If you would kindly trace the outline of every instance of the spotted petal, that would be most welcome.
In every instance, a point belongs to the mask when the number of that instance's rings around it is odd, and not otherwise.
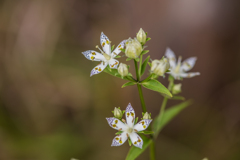
[[[81,53],[89,60],[96,61],[103,61],[105,59],[103,55],[102,54],[92,50],[89,50],[87,51]]]
[[[198,72],[190,72],[188,73],[181,73],[179,76],[183,78],[191,78],[195,76],[200,75],[200,73]]]
[[[134,126],[134,130],[141,131],[142,131],[148,128],[148,127],[152,120],[148,119],[143,119],[145,120],[142,120],[139,122]]]
[[[112,142],[111,146],[119,146],[123,144],[123,142],[124,144],[127,139],[128,139],[127,134],[126,132],[121,133],[123,134],[118,135],[115,137],[114,138]]]
[[[111,43],[108,37],[102,32],[100,38],[100,43],[102,47],[104,52],[109,55],[111,54],[111,47],[110,43]]]
[[[115,49],[112,53],[113,54],[113,58],[117,56],[121,51],[121,49],[123,49],[125,45],[126,40],[123,40]]]
[[[110,68],[115,69],[117,69],[119,62],[119,61],[115,59],[111,59],[109,62],[109,64]]]
[[[134,132],[129,135],[133,145],[141,149],[142,149],[143,141],[139,135],[136,133]]]
[[[111,127],[114,129],[119,130],[120,131],[128,129],[127,128],[126,124],[125,124],[118,119],[113,117],[109,117],[111,118],[106,118],[109,125]]]
[[[192,66],[194,66],[197,59],[196,57],[191,57],[189,58],[184,61],[183,62],[181,68],[182,70],[186,72],[187,71],[188,71],[194,67]]]
[[[174,52],[169,48],[167,48],[165,52],[165,56],[169,59],[169,61],[171,68],[175,68],[176,66],[176,58]]]
[[[127,124],[131,127],[133,127],[135,119],[135,112],[130,103],[129,103],[126,109],[125,113]]]
[[[107,64],[108,63],[102,62],[100,64],[93,68],[91,72],[90,77],[96,74],[99,74],[100,73],[106,68]]]

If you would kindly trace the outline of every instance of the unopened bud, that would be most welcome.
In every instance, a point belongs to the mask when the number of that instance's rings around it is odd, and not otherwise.
[[[123,77],[127,76],[128,74],[128,68],[126,64],[122,63],[121,62],[118,68],[118,73]]]
[[[113,112],[114,113],[114,117],[118,118],[116,119],[121,119],[123,115],[122,110],[121,112],[120,108],[116,108],[116,106]]]
[[[143,115],[143,119],[151,119],[151,112],[149,115],[148,112],[147,112]]]
[[[170,67],[170,66],[169,62],[167,58],[164,58],[160,60],[154,60],[152,61],[151,72],[152,72],[157,75],[159,76],[163,76],[165,73]]]
[[[133,39],[129,38],[126,42],[126,48],[125,53],[127,57],[134,59],[138,58],[142,51],[142,46],[139,41],[135,38]]]
[[[138,41],[143,45],[146,43],[146,34],[142,28],[140,28],[139,32],[137,33],[137,37],[136,35]]]
[[[175,84],[172,89],[172,93],[175,94],[177,94],[181,92],[181,88],[182,84],[180,82],[179,84]]]

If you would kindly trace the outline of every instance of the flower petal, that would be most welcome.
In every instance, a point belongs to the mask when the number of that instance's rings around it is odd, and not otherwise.
[[[93,68],[91,72],[90,77],[96,74],[99,74],[100,73],[106,68],[107,64],[106,62],[101,62],[100,64]]]
[[[119,146],[123,144],[123,142],[124,144],[127,139],[128,139],[127,134],[126,132],[121,133],[123,134],[118,135],[115,137],[114,138],[112,142],[111,146]]]
[[[117,56],[121,51],[121,49],[123,49],[125,45],[126,40],[123,40],[115,49],[112,53],[113,54],[113,58]]]
[[[109,62],[109,64],[110,68],[115,69],[117,69],[119,62],[119,61],[115,59],[111,59]]]
[[[165,56],[169,59],[169,61],[171,68],[175,68],[176,66],[176,58],[174,52],[169,48],[167,48],[165,52]]]
[[[129,135],[133,145],[141,149],[142,149],[143,141],[139,135],[136,133],[134,132]]]
[[[143,119],[145,120],[142,120],[139,122],[134,126],[134,130],[141,131],[142,131],[148,128],[148,127],[152,120],[148,119]]]
[[[195,76],[200,75],[200,73],[198,72],[190,72],[188,73],[181,73],[179,76],[183,78],[191,78]]]
[[[127,129],[127,125],[122,122],[118,119],[113,117],[109,117],[111,118],[106,118],[109,125],[111,127],[114,129],[121,131],[125,131]]]
[[[133,127],[135,118],[135,112],[130,103],[129,103],[126,109],[125,113],[127,124],[131,127]]]
[[[192,66],[194,66],[197,59],[196,57],[191,57],[189,58],[184,61],[183,62],[181,68],[181,70],[186,71],[184,72],[188,71],[194,67]]]
[[[92,50],[89,50],[87,51],[81,53],[89,60],[96,61],[101,61],[105,60],[104,56],[102,54]]]
[[[111,47],[110,43],[111,43],[107,36],[102,32],[100,38],[100,43],[102,47],[104,52],[109,55],[111,54]]]

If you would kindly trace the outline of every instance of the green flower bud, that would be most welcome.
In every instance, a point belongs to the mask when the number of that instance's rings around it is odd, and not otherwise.
[[[143,45],[146,43],[146,34],[142,28],[140,28],[139,32],[137,33],[137,37],[136,35],[138,41]]]
[[[143,115],[143,119],[151,119],[151,112],[149,115],[148,112],[147,112]]]
[[[155,74],[159,76],[164,76],[165,72],[170,68],[170,66],[169,62],[167,58],[164,58],[160,60],[154,60],[152,61],[151,72],[153,72]]]
[[[115,118],[120,119],[122,118],[123,114],[121,110],[119,109],[121,108],[116,108],[115,106],[114,112],[113,110],[114,116]]]
[[[135,38],[133,39],[129,38],[126,42],[126,46],[125,53],[127,57],[134,59],[138,58],[141,53],[143,49],[142,50],[142,46],[139,41]]]
[[[177,94],[181,92],[181,88],[182,84],[180,82],[179,84],[175,84],[172,89],[172,93],[175,94]]]
[[[122,63],[121,62],[118,68],[118,73],[123,77],[127,76],[129,72],[128,73],[128,68],[126,64]]]

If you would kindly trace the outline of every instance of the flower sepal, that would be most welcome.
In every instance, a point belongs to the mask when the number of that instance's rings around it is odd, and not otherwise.
[[[150,134],[154,134],[154,132],[152,131],[139,131],[141,132],[137,132],[141,134],[147,134],[145,135]]]

